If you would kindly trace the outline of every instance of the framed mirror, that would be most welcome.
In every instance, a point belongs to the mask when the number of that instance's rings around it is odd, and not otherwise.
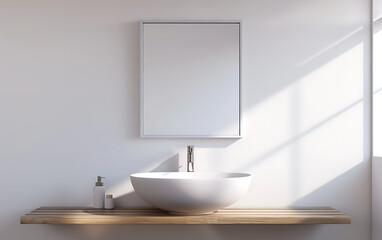
[[[240,21],[205,21],[201,22],[189,21],[141,21],[141,108],[140,129],[141,137],[152,138],[241,138],[240,70]]]

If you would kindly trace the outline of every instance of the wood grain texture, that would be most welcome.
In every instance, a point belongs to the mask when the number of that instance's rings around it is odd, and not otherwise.
[[[131,208],[107,210],[84,207],[43,207],[32,211],[19,219],[21,224],[351,224],[350,217],[332,208],[326,207],[314,207],[278,208],[256,209],[224,209],[208,215],[173,215],[158,209],[140,208]]]

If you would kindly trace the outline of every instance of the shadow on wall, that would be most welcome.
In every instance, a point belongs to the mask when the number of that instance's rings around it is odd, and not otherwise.
[[[134,239],[136,235],[143,239],[150,239],[155,235],[156,239],[179,239],[180,235],[183,240],[192,239],[236,239],[239,235],[241,239],[278,239],[282,235],[283,239],[298,240],[321,240],[322,229],[333,232],[333,236],[341,236],[337,239],[364,239],[366,232],[343,231],[353,226],[349,225],[291,226],[276,226],[202,225],[195,226],[185,225],[127,225],[122,228],[118,226],[37,226],[41,230],[59,235],[60,240],[63,236],[85,239],[104,239],[112,235],[114,240],[121,239]],[[253,97],[245,110],[250,110],[250,108],[306,75],[324,65],[328,62],[364,41],[365,29],[353,30],[346,36],[313,54],[300,63],[299,67],[272,65],[281,71],[274,71],[274,69],[264,68],[260,74],[268,78],[261,81],[246,81],[246,89],[262,89],[262,91],[251,92]],[[355,210],[351,202],[338,203],[338,199],[353,199],[362,198],[362,191],[360,191],[368,180],[364,170],[369,162],[362,162],[333,179],[293,203],[295,206],[327,204],[347,213],[352,212],[351,216],[358,229],[362,225],[369,226],[369,219],[364,219],[365,214],[363,210],[368,206],[361,206]],[[244,171],[252,170],[260,162],[267,160],[279,151],[294,143],[296,152],[294,170],[296,177],[299,173],[298,165],[302,163],[298,156],[299,147],[296,143],[337,117],[358,104],[368,104],[362,100],[358,100],[312,127],[298,134],[255,159],[238,168]],[[139,99],[139,81],[129,81],[127,95],[133,98],[129,107],[132,111],[125,111],[133,114],[133,120],[127,128],[128,139],[139,139],[139,130],[134,126],[139,126],[139,106],[135,106]],[[174,154],[153,167],[150,171],[179,171],[179,154]],[[136,205],[137,202],[140,206],[144,201],[133,191],[116,197],[115,202],[116,206]],[[237,140],[230,140],[212,141],[198,139],[198,144],[202,147],[227,147]],[[131,58],[131,52],[134,52],[134,60],[138,59],[139,53],[139,41],[135,40],[129,48],[129,58]],[[160,141],[172,146],[175,142],[170,139],[144,139],[137,141],[154,142]],[[188,139],[176,141],[177,146],[186,146],[191,141]],[[269,80],[278,84],[270,84],[264,87],[261,82]],[[138,61],[131,61],[135,67],[139,69]],[[258,62],[261,67],[268,62]],[[350,190],[352,187],[358,189],[354,193]],[[25,226],[26,232],[32,226]],[[364,194],[368,194],[368,189],[364,189]],[[363,151],[368,152],[366,144]],[[368,52],[364,50],[364,59]],[[368,204],[360,200],[360,204]],[[127,189],[131,188],[129,181]],[[135,75],[128,77],[139,78]],[[359,234],[358,238],[353,234]]]
[[[319,229],[325,228],[325,231],[329,231],[343,239],[361,239],[365,238],[365,232],[345,231],[352,225],[292,226],[239,226],[235,225],[225,226],[218,225],[198,226],[126,226],[116,239],[121,239],[126,235],[135,235],[149,238],[155,232],[159,239],[176,239],[181,234],[183,239],[193,239],[197,238],[204,239],[231,239],[238,236],[242,239],[277,239],[282,233],[283,239],[302,239],[321,240]],[[359,208],[355,209],[351,201],[347,202],[346,199],[352,199],[362,198],[362,191],[350,191],[351,188],[361,189],[369,183],[364,170],[370,163],[366,161],[354,166],[346,172],[329,181],[325,184],[294,202],[290,206],[297,206],[324,205],[333,206],[346,213],[350,212],[354,224],[368,226],[370,219],[365,219],[366,215],[363,211],[368,208],[368,203],[361,202]],[[265,89],[265,91],[258,91],[254,104],[261,101],[310,72],[316,69],[364,41],[365,29],[360,28],[314,55],[301,63],[299,70],[293,73],[288,73],[285,82],[272,89]],[[246,165],[237,167],[243,171],[251,170],[259,163],[267,160],[282,149],[294,144],[339,116],[360,104],[367,106],[367,102],[359,99],[313,126],[305,130],[260,156]],[[174,156],[161,162],[150,171],[179,171],[179,156]],[[137,200],[138,197],[133,191],[118,198],[119,204],[123,205],[127,202]],[[115,226],[103,226],[103,231],[99,230],[105,236],[109,233],[114,231]],[[368,51],[363,50],[365,64]],[[366,143],[363,148],[366,154],[369,150]],[[273,74],[266,74],[271,78],[278,77]],[[262,84],[254,81],[246,84]],[[246,86],[251,89],[262,86]],[[368,189],[364,189],[364,195],[368,195]],[[339,203],[337,199],[345,199],[344,202]],[[206,140],[206,147],[212,147]],[[89,226],[88,232],[95,227]],[[295,163],[299,164],[298,155]],[[368,123],[364,117],[365,127]],[[369,86],[364,86],[366,92]],[[368,134],[367,127],[364,136]],[[353,234],[359,234],[358,238]],[[298,167],[294,168],[298,171]]]
[[[318,69],[334,59],[367,40],[367,27],[362,26],[351,29],[345,34],[339,35],[335,41],[327,42],[326,46],[320,42],[321,49],[317,49],[317,52],[308,56],[299,56],[304,60],[292,61],[285,66],[285,59],[281,59],[281,62],[272,62],[274,68],[270,69],[266,67],[259,69],[260,73],[255,74],[268,77],[260,81],[245,81],[246,89],[262,89],[258,91],[251,92],[251,103],[243,110],[249,110],[254,106],[284,88],[292,84],[306,75]],[[359,99],[307,129],[301,132],[284,142],[274,147],[270,150],[260,155],[256,159],[237,167],[241,171],[251,171],[260,163],[269,159],[282,150],[293,145],[293,166],[294,176],[299,176],[299,166],[302,160],[299,154],[301,145],[299,142],[334,119],[351,110],[357,105],[362,104],[365,109],[369,102]],[[161,162],[150,171],[179,171],[179,155],[178,159],[174,158],[170,158]],[[226,140],[218,141],[198,140],[198,145],[203,145],[200,147],[226,147],[238,140]],[[134,202],[140,200],[138,196],[133,192],[117,197],[116,201],[117,205],[123,205],[127,202]],[[364,70],[367,68],[368,58],[368,53],[367,44],[363,44],[363,56]],[[135,52],[135,57],[139,57],[139,41],[136,40],[134,45],[128,50]],[[141,141],[150,142],[158,141],[174,144],[173,139],[144,139]],[[133,125],[139,126],[139,107],[134,105],[135,116]],[[188,145],[190,139],[178,139],[176,144],[183,146]],[[129,133],[129,138],[139,138],[139,130],[133,127],[127,129],[135,129],[134,134]],[[139,91],[131,91],[135,101],[130,102],[139,102]],[[264,66],[268,63],[262,59],[254,59],[258,64],[255,66]],[[291,45],[289,47],[296,48],[304,46],[295,46],[300,43],[297,41],[286,41]],[[139,81],[132,81],[134,85],[131,89],[139,90]],[[364,124],[365,134],[368,134],[367,126],[368,122],[364,115]],[[269,84],[264,87],[261,83],[264,81],[276,82],[278,84]],[[293,112],[299,113],[299,106],[297,105]],[[363,74],[364,79],[369,79],[365,70]],[[368,151],[367,141],[364,147],[364,152]],[[268,47],[272,48],[275,43],[271,41]],[[364,85],[364,91],[368,91],[368,86]],[[139,64],[133,65],[139,70]],[[135,23],[138,32],[138,22],[133,22]],[[294,132],[298,132],[298,129],[293,129]],[[274,71],[275,67],[279,71]],[[283,48],[287,47],[284,43]],[[297,183],[298,178],[294,179]],[[260,57],[265,54],[259,54]],[[298,118],[294,122],[298,122]]]
[[[344,53],[366,40],[368,29],[364,25],[357,28],[349,29],[347,33],[339,35],[337,39],[333,39],[325,44],[325,41],[319,42],[320,47],[310,45],[305,42],[301,43],[302,39],[290,39],[288,36],[293,34],[285,33],[287,36],[280,35],[280,39],[289,39],[288,43],[273,42],[275,41],[266,39],[263,41],[268,43],[265,48],[262,44],[256,52],[260,52],[258,60],[254,55],[256,67],[252,70],[258,72],[253,76],[266,76],[260,81],[246,81],[245,84],[246,89],[261,89],[261,91],[251,91],[251,101],[248,105],[246,111],[282,89],[291,85],[303,77],[313,72]],[[280,49],[280,46],[286,49],[301,49],[305,47],[317,48],[317,52],[308,56],[300,56],[301,59],[290,61],[280,58],[271,57],[268,62],[260,57],[270,55],[266,53],[260,54],[265,51],[270,52],[275,52],[275,49]],[[303,41],[307,41],[311,38],[311,43],[315,42],[313,38],[317,38],[318,31],[313,33],[302,30],[306,37]],[[263,82],[273,82],[278,84],[263,84]],[[276,56],[283,56],[283,50],[280,50],[281,53]],[[290,59],[294,57],[286,54]],[[297,56],[299,51],[295,51]],[[264,37],[268,36],[265,33]]]
[[[370,190],[361,188],[368,185],[368,162],[363,162],[343,173],[338,175],[315,190],[295,201],[292,205],[319,205],[328,204],[350,214],[353,219],[353,225],[287,226],[240,226],[232,225],[226,226],[208,225],[199,226],[143,225],[113,226],[40,226],[33,225],[19,227],[18,216],[25,214],[20,197],[20,212],[15,211],[7,215],[0,216],[6,224],[0,228],[0,232],[9,232],[4,234],[4,238],[16,239],[18,233],[21,239],[26,236],[46,238],[54,236],[58,239],[114,239],[153,239],[202,239],[275,239],[306,240],[322,240],[322,230],[333,232],[332,236],[338,236],[334,239],[366,239],[367,233],[356,229],[366,230],[370,225],[367,219],[363,219],[369,215],[362,211],[367,209],[365,205],[354,206],[354,202],[346,202],[347,199],[361,199],[359,204],[366,204],[362,194],[368,194]],[[245,88],[243,92],[244,97],[251,96],[243,106],[244,113],[279,91],[291,85],[302,77],[318,69],[355,46],[364,42],[368,27],[351,28],[346,34],[338,32],[338,38],[326,39],[319,43],[312,39],[326,36],[318,36],[322,31],[316,31],[315,26],[311,27],[309,32],[290,26],[284,29],[274,28],[277,33],[262,32],[257,26],[253,27],[253,19],[249,19],[243,29],[244,33],[252,27],[257,34],[252,37],[262,38],[264,44],[255,44],[259,42],[244,35],[245,45],[244,59],[245,77]],[[127,47],[126,51],[127,61],[123,63],[134,70],[125,72],[128,80],[125,92],[128,111],[125,111],[126,127],[124,137],[137,142],[136,146],[140,147],[140,143],[162,143],[158,148],[169,147],[183,147],[189,144],[190,140],[181,139],[176,141],[169,139],[139,139],[139,104],[139,64],[139,22],[128,22],[126,31]],[[250,170],[259,163],[268,160],[282,149],[298,141],[305,139],[309,135],[343,113],[351,109],[353,105],[349,105],[337,114],[327,117],[327,120],[309,128],[263,154],[238,167],[244,171]],[[178,171],[179,159],[170,157],[157,165],[150,171]],[[211,141],[198,139],[198,146],[212,148],[229,146],[236,141],[223,139]],[[123,194],[116,198],[116,205],[124,205],[137,202],[141,204],[144,202],[133,192]],[[295,145],[291,157],[293,170],[296,176],[300,173],[299,167],[304,163],[299,154],[302,145]],[[143,160],[141,166],[157,158],[150,156]],[[363,49],[364,56],[363,63],[367,64],[367,49]],[[252,76],[263,76],[262,79],[252,81]],[[296,56],[290,56],[291,49],[296,49]],[[267,31],[273,31],[272,27],[265,25]],[[299,8],[303,9],[303,1],[299,1]],[[365,110],[369,103],[362,101]],[[368,152],[366,142],[363,151]],[[339,203],[337,199],[345,199],[343,203]],[[260,53],[252,56],[245,53]],[[301,57],[300,53],[311,53]],[[349,228],[355,228],[351,231],[343,231]],[[142,152],[148,149],[135,149]],[[127,189],[131,189],[130,182],[128,184]],[[307,44],[311,39],[313,44]],[[363,121],[367,127],[368,121]],[[298,114],[298,105],[295,110]],[[337,26],[331,30],[335,31]],[[352,192],[353,188],[358,190]]]
[[[376,34],[380,31],[382,30],[382,17],[379,18],[375,20],[374,20],[373,24],[373,28],[374,34]]]
[[[300,185],[304,179],[299,177],[301,174],[301,168],[304,164],[304,160],[301,156],[302,149],[307,146],[302,143],[310,136],[313,135],[320,129],[342,116],[358,109],[363,109],[363,144],[363,160],[369,159],[370,147],[370,123],[369,114],[370,99],[366,98],[357,99],[353,97],[353,101],[346,106],[344,106],[336,112],[326,117],[308,128],[301,130],[299,124],[301,120],[299,118],[302,114],[298,100],[301,92],[296,91],[291,102],[296,102],[293,112],[291,130],[294,134],[294,136],[248,162],[242,165],[237,167],[236,171],[252,171],[263,162],[269,160],[280,152],[289,148],[290,152],[289,171],[291,172],[290,177],[297,188],[290,194],[297,198],[301,194]],[[292,84],[301,78],[315,71],[331,61],[359,46],[362,48],[363,78],[363,96],[368,96],[370,90],[369,75],[369,57],[368,34],[369,28],[362,26],[352,31],[348,34],[319,51],[300,63],[296,68],[289,66],[285,69],[271,73],[263,73],[271,78],[279,77],[283,83],[272,89],[265,89],[265,91],[257,91],[255,101],[251,104],[247,110],[276,92],[287,86]],[[252,81],[248,84],[261,84],[261,82]],[[302,201],[296,201],[296,205],[303,204]],[[290,71],[290,69],[295,69],[295,71]],[[348,126],[350,131],[352,126]],[[323,205],[322,202],[317,205]],[[257,88],[263,87],[259,85]],[[257,87],[250,87],[251,89]],[[315,146],[319,148],[322,146]]]

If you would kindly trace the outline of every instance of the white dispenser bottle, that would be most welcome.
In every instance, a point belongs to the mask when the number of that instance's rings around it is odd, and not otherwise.
[[[105,193],[105,189],[104,184],[101,179],[106,177],[97,176],[97,182],[96,182],[94,187],[93,188],[93,208],[97,208],[101,209],[104,208]]]

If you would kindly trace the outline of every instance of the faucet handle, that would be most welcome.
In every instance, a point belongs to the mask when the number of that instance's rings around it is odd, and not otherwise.
[[[187,149],[188,149],[188,153],[192,153],[193,151],[194,146],[188,146]]]
[[[194,172],[194,153],[193,148],[195,147],[191,146],[188,146],[187,149],[187,172]]]

